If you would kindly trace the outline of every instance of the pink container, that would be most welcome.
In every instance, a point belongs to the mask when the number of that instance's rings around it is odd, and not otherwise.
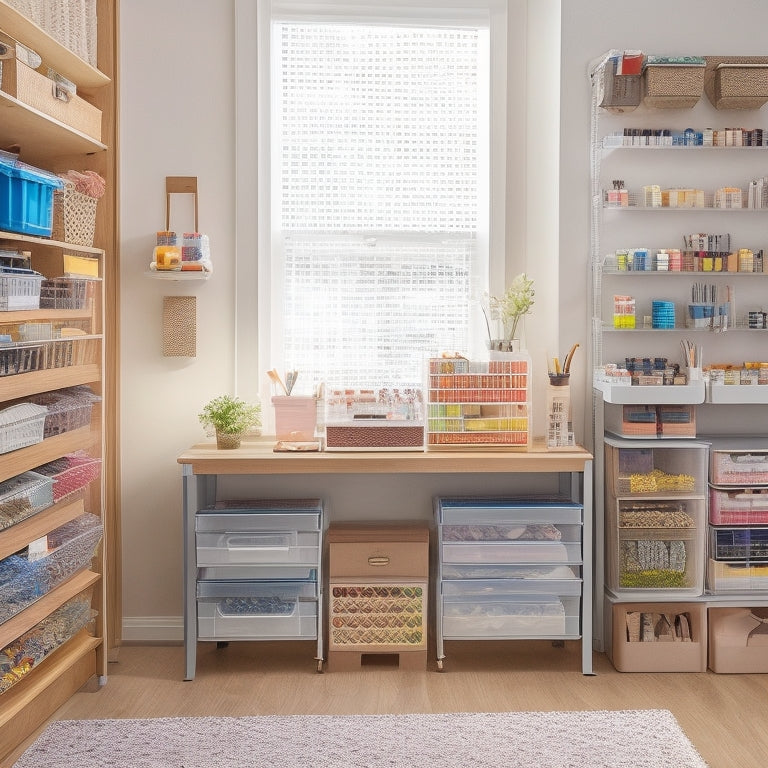
[[[301,441],[310,441],[314,439],[317,414],[317,401],[315,397],[309,396],[273,396],[272,401],[275,411],[275,432],[278,440]]]

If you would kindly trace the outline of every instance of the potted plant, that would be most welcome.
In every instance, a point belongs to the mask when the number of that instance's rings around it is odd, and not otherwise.
[[[205,428],[214,430],[216,435],[217,447],[221,449],[231,449],[239,447],[244,434],[252,428],[261,426],[261,407],[260,403],[250,404],[237,397],[223,395],[210,400],[198,415],[200,422]]]
[[[487,296],[487,309],[483,306],[488,334],[488,346],[491,351],[516,351],[521,347],[518,335],[518,326],[521,318],[530,313],[534,304],[535,292],[533,286],[533,280],[528,278],[525,273],[521,273],[513,281],[505,293],[501,296]],[[490,320],[494,320],[499,332],[492,333]]]

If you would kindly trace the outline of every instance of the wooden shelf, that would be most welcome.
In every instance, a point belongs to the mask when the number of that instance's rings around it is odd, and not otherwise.
[[[100,575],[88,570],[82,570],[65,582],[37,600],[27,608],[0,625],[0,647],[5,647],[26,632],[33,628],[70,599],[100,580]]]
[[[0,560],[20,550],[30,542],[35,540],[86,512],[82,498],[71,502],[54,505],[15,525],[4,531],[0,541]]]
[[[88,450],[100,444],[101,438],[100,433],[87,426],[82,428],[63,433],[46,439],[39,443],[7,453],[2,455],[2,467],[0,471],[0,481],[7,480],[23,472],[61,457],[66,454],[80,450]]]
[[[2,695],[3,706],[0,710],[0,762],[4,762],[24,739],[41,723],[49,717],[96,673],[96,650],[101,644],[101,640],[91,636],[83,629],[30,672],[25,678]]]
[[[80,87],[99,87],[107,85],[110,81],[109,77],[64,47],[36,24],[12,7],[4,0],[0,0],[0,26],[6,34],[21,41],[41,56],[44,63],[75,83]]]
[[[0,240],[17,241],[23,244],[37,245],[55,248],[82,253],[89,253],[104,256],[104,250],[99,248],[80,245],[75,245],[47,238],[0,230]]]
[[[92,364],[39,371],[3,377],[3,397],[9,400],[56,389],[84,384],[96,383],[101,381],[101,367],[96,363]]]
[[[0,92],[0,147],[5,148],[19,146],[21,160],[34,165],[49,166],[58,158],[64,155],[83,155],[106,151],[106,145],[67,125],[27,105],[4,92]]]

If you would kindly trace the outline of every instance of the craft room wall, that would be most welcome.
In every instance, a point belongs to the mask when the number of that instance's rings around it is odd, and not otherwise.
[[[216,395],[235,391],[235,189],[234,0],[125,0],[120,10],[121,100],[121,417],[123,638],[127,641],[177,641],[182,639],[182,557],[181,472],[175,457],[190,445],[206,439],[196,417],[204,402]],[[544,371],[545,350],[554,348],[557,319],[557,283],[550,279],[557,256],[556,208],[550,203],[557,176],[557,153],[539,151],[540,164],[527,161],[526,133],[532,114],[543,114],[534,133],[540,149],[556,147],[557,88],[541,88],[541,81],[557,79],[559,0],[513,0],[515,15],[509,25],[509,46],[519,60],[530,47],[535,67],[514,66],[508,74],[514,96],[509,108],[507,162],[515,171],[508,184],[507,269],[511,275],[527,269],[536,281],[538,311],[526,323],[526,339]],[[214,273],[205,283],[171,283],[146,276],[156,231],[165,227],[165,176],[198,176],[200,229],[210,237]],[[197,355],[193,358],[162,357],[162,302],[165,295],[194,295],[197,300]],[[386,488],[387,514],[429,518],[434,487],[404,477],[395,488]],[[334,518],[366,513],[358,501],[372,490],[360,487],[360,477],[340,480],[333,490]],[[184,196],[174,195],[172,214],[184,214]],[[323,495],[324,487],[296,488],[291,493]],[[480,475],[472,492],[495,491]],[[190,224],[172,219],[170,228],[183,232]],[[461,493],[467,482],[457,487],[440,486],[441,492]],[[525,172],[536,177],[530,189],[524,181]],[[533,103],[530,110],[519,108],[529,95]],[[530,15],[531,27],[521,22]]]
[[[632,6],[615,0],[562,0],[561,33],[560,169],[559,222],[560,244],[559,280],[560,290],[559,318],[560,336],[567,339],[576,327],[589,344],[588,305],[590,290],[590,168],[589,164],[591,92],[587,73],[589,62],[611,49],[636,49],[655,55],[765,55],[768,48],[765,31],[768,20],[768,5],[762,0],[735,0],[726,6],[716,0],[701,0],[694,4],[678,0],[648,0]],[[590,376],[582,369],[574,381],[574,402],[583,402],[588,434],[592,401]],[[712,424],[711,431],[732,430],[750,431],[748,426],[733,426],[747,415],[736,408],[722,411],[726,425]],[[740,118],[738,112],[724,112],[723,125],[730,120],[738,125]],[[759,176],[767,171],[759,162],[754,175]],[[743,119],[751,125],[756,119],[751,115]],[[578,361],[585,365],[586,356]]]
[[[204,437],[195,417],[203,403],[215,395],[234,390],[235,275],[234,40],[234,0],[123,0],[120,10],[121,302],[121,418],[123,637],[130,642],[182,639],[182,550],[180,469],[175,456]],[[526,142],[522,169],[508,184],[508,211],[525,210],[520,247],[513,256],[537,279],[537,309],[526,329],[529,345],[542,353],[552,345],[562,353],[575,341],[583,345],[572,366],[577,438],[583,439],[591,418],[591,390],[587,368],[589,274],[589,61],[610,48],[637,48],[657,54],[764,54],[768,7],[762,0],[733,0],[726,9],[714,1],[649,0],[635,7],[615,0],[518,0],[527,3],[531,20],[526,39],[513,41],[527,46],[527,66],[514,73],[520,93],[510,100],[509,119]],[[165,176],[198,176],[201,230],[210,236],[214,274],[203,284],[161,282],[146,276],[156,231],[165,227]],[[162,303],[164,295],[191,295],[197,297],[196,356],[192,358],[162,357]],[[561,22],[560,93],[547,91],[558,50],[550,51],[544,36]],[[183,232],[186,223],[171,224]]]

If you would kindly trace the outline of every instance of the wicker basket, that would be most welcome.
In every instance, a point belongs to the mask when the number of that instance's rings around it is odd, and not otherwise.
[[[693,108],[704,93],[705,63],[698,64],[648,64],[643,73],[643,102],[646,106],[656,108]]]
[[[93,246],[95,230],[97,199],[77,191],[73,182],[65,180],[63,189],[54,193],[54,203],[52,239],[74,245]]]
[[[759,63],[722,63],[715,69],[715,105],[717,109],[760,109],[768,100],[768,65]]]

